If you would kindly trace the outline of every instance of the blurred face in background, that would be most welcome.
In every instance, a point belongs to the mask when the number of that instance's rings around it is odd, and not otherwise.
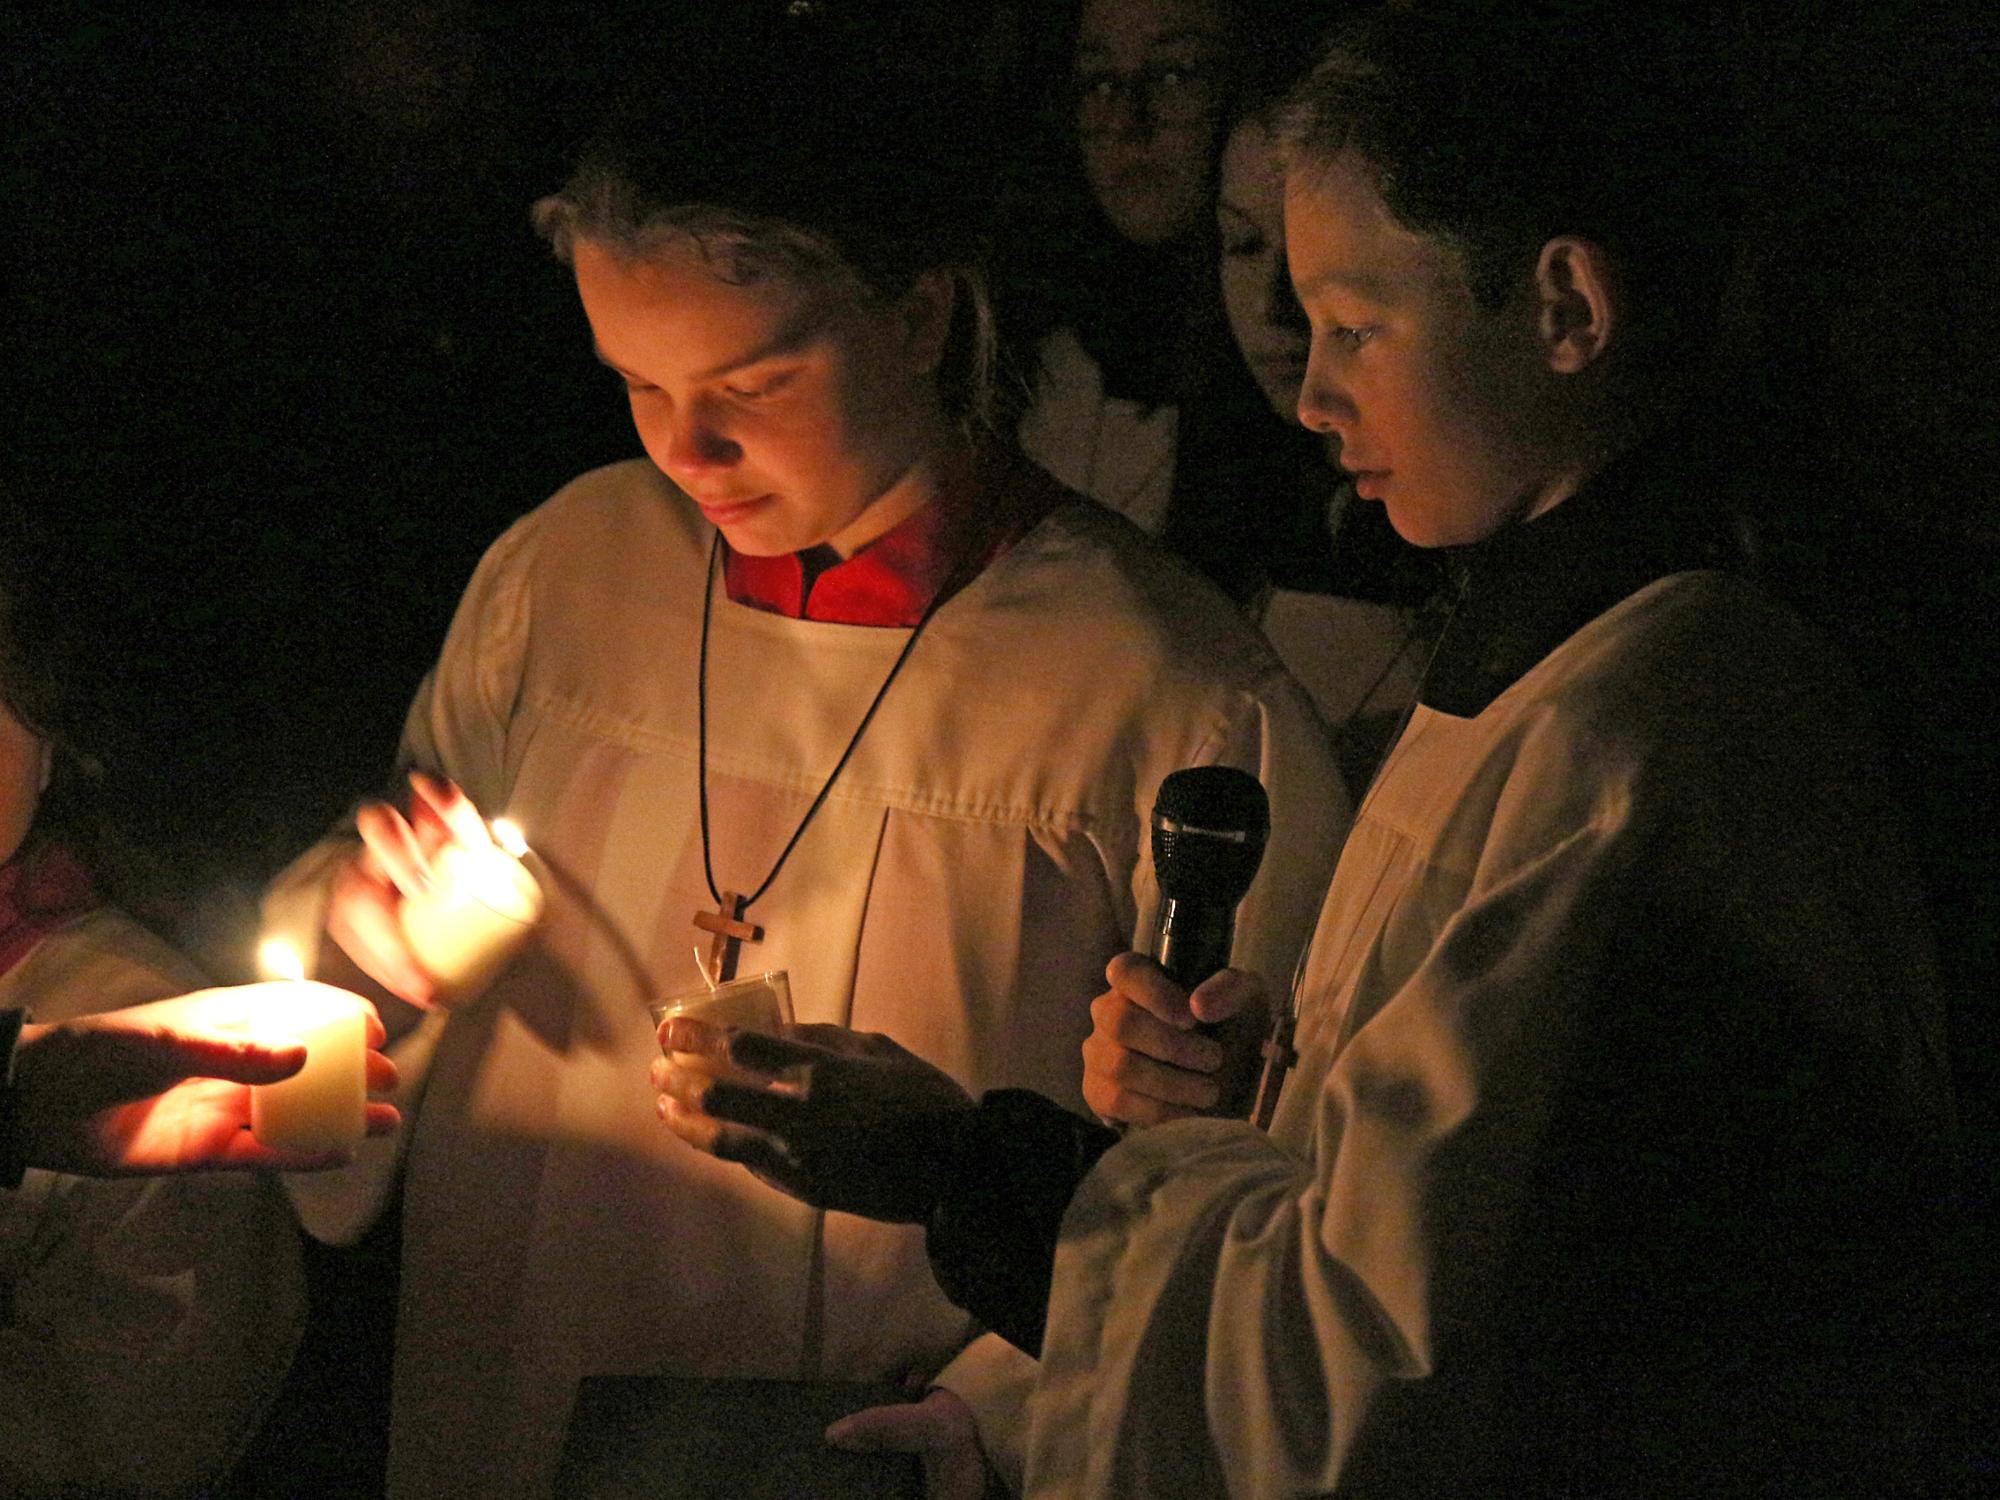
[[[1221,159],[1217,205],[1222,293],[1232,334],[1261,392],[1284,421],[1295,421],[1310,348],[1310,326],[1293,289],[1286,254],[1283,178],[1272,137],[1260,123],[1246,120],[1232,132]]]
[[[1077,126],[1085,174],[1096,201],[1115,230],[1141,246],[1162,246],[1200,231],[1209,213],[1215,148],[1226,91],[1224,84],[1230,37],[1222,6],[1213,0],[1086,0],[1081,16],[1073,76]]]
[[[950,284],[925,275],[897,302],[869,299],[849,287],[770,276],[741,283],[723,279],[693,246],[667,250],[644,259],[629,258],[585,238],[572,249],[576,280],[601,360],[622,377],[646,453],[742,554],[772,557],[826,543],[847,556],[919,509],[934,494],[932,464],[948,437],[935,377],[952,306]]]
[[[27,835],[49,780],[52,761],[50,745],[23,725],[0,699],[0,864],[12,858]]]

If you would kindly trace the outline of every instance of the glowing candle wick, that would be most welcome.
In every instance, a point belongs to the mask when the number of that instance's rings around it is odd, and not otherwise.
[[[283,938],[265,938],[259,949],[259,968],[268,979],[302,981],[305,977],[304,966],[295,948]]]

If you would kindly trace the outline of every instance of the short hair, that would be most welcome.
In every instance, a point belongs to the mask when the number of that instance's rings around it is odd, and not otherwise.
[[[1475,298],[1496,307],[1550,238],[1570,233],[1601,245],[1615,260],[1635,296],[1636,316],[1659,326],[1703,319],[1713,310],[1729,270],[1738,213],[1731,92],[1706,28],[1677,16],[1671,5],[1631,5],[1628,0],[1531,0],[1502,6],[1465,0],[1431,0],[1421,5],[1382,7],[1339,28],[1280,113],[1278,127],[1289,170],[1307,172],[1348,152],[1364,164],[1385,206],[1400,224],[1459,251]]]
[[[810,14],[799,24],[759,33],[757,52],[722,60],[709,51],[637,68],[560,191],[534,205],[533,222],[561,259],[568,260],[579,237],[640,259],[691,244],[723,279],[743,283],[774,277],[823,282],[863,296],[896,298],[926,271],[951,274],[958,289],[938,387],[946,413],[969,428],[990,423],[995,346],[994,321],[984,271],[991,182],[977,104],[948,80],[915,80],[850,45],[829,45]]]

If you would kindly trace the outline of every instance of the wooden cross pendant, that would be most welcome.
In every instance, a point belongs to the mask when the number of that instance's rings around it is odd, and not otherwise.
[[[713,934],[707,958],[707,972],[713,982],[719,984],[734,979],[741,942],[760,942],[763,935],[761,927],[742,920],[744,900],[734,892],[723,891],[716,912],[699,911],[692,917],[695,927]]]

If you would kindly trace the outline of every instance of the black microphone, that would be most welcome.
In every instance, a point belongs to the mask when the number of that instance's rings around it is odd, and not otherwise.
[[[1252,883],[1261,861],[1270,828],[1266,793],[1256,777],[1233,767],[1215,765],[1181,769],[1163,779],[1153,809],[1151,842],[1161,901],[1150,952],[1176,983],[1189,990],[1229,964],[1236,908]]]

